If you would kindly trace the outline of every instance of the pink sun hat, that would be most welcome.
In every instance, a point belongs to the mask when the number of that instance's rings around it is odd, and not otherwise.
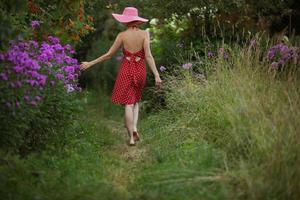
[[[145,22],[149,21],[149,20],[138,16],[138,10],[134,7],[126,7],[125,9],[124,7],[123,14],[120,14],[112,13],[112,16],[118,21],[122,23],[126,23],[134,21],[138,21]]]

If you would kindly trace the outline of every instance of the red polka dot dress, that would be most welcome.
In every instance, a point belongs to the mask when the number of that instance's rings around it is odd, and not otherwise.
[[[134,53],[132,53],[123,48],[123,55],[118,74],[117,75],[112,93],[111,99],[112,103],[117,104],[125,105],[129,104],[133,104],[140,101],[142,94],[142,89],[144,88],[146,80],[146,66],[144,61],[145,55],[144,50],[142,49]]]

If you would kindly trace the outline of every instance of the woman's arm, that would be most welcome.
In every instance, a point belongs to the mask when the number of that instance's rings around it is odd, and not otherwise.
[[[153,57],[151,52],[150,43],[150,36],[148,31],[146,31],[146,36],[144,40],[143,47],[145,52],[145,56],[147,63],[148,63],[151,70],[154,75],[155,79],[155,82],[156,86],[160,86],[161,82],[160,76],[156,67],[156,65]]]
[[[116,38],[112,46],[110,47],[109,51],[96,59],[89,62],[82,62],[81,66],[80,67],[81,70],[84,70],[98,63],[101,63],[102,61],[110,59],[116,52],[119,48],[121,45],[123,41],[122,35],[123,34],[119,33]]]

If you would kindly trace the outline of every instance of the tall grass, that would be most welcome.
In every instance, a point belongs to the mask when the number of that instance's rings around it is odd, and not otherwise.
[[[192,71],[183,71],[180,77],[169,77],[165,87],[167,92],[166,99],[167,109],[154,117],[149,118],[144,126],[144,131],[149,142],[146,146],[156,152],[155,156],[157,160],[171,159],[172,155],[184,151],[181,146],[191,142],[195,147],[202,148],[204,144],[214,149],[222,155],[216,159],[224,159],[224,163],[219,163],[216,167],[223,172],[225,183],[228,192],[221,193],[228,198],[241,199],[300,199],[300,175],[300,130],[299,126],[300,112],[300,84],[297,66],[293,66],[293,73],[285,72],[280,73],[269,70],[268,64],[263,58],[260,48],[254,49],[235,47],[231,48],[231,56],[229,61],[219,58],[215,60],[215,72],[205,80],[197,80]],[[200,162],[201,158],[193,158],[193,152],[189,156],[183,157],[188,161]],[[169,171],[175,166],[169,165]],[[193,167],[189,169],[198,170]],[[209,155],[210,150],[206,150]]]

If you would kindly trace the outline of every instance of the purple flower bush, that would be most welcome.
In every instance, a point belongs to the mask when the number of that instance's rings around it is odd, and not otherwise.
[[[40,44],[34,40],[11,42],[8,51],[0,54],[1,67],[0,70],[0,90],[8,93],[11,95],[1,95],[1,102],[8,107],[15,107],[19,108],[23,103],[33,106],[37,106],[43,99],[47,92],[48,88],[63,87],[68,94],[75,91],[80,92],[81,88],[77,86],[77,79],[80,74],[80,68],[77,60],[71,57],[75,52],[69,44],[62,45],[57,37],[48,36],[48,41],[44,41]],[[37,26],[37,23],[33,21],[31,26]]]
[[[22,146],[28,148],[31,152],[35,149],[42,149],[55,134],[64,134],[64,130],[76,115],[80,108],[80,103],[77,98],[77,94],[82,90],[78,85],[78,78],[80,74],[80,67],[77,60],[72,57],[75,52],[69,44],[62,45],[59,38],[49,36],[46,41],[39,43],[33,40],[25,41],[21,40],[17,41],[11,41],[10,46],[5,53],[0,53],[0,116],[1,120],[0,125],[2,130],[1,135],[2,139],[0,145],[6,148],[15,150]]]
[[[268,50],[267,57],[268,59],[271,63],[271,68],[274,69],[279,69],[279,68],[284,66],[285,65],[289,62],[295,60],[297,60],[298,56],[297,49],[294,47],[289,47],[286,45],[281,43],[276,45],[275,45]]]

